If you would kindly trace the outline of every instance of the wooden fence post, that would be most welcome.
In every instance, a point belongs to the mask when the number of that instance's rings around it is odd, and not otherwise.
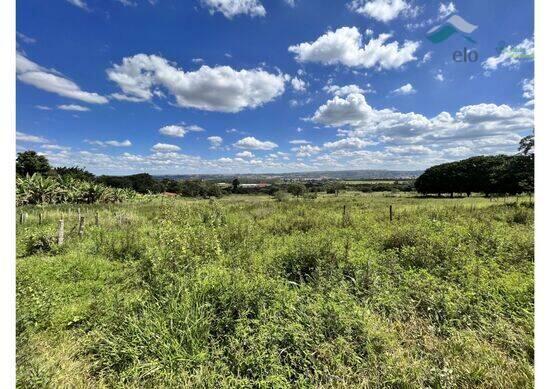
[[[79,217],[78,234],[81,238],[82,237],[84,233],[84,217],[82,216]]]
[[[349,208],[345,205],[343,206],[342,225],[344,227],[349,226],[350,224]]]
[[[393,207],[391,204],[389,207],[389,214],[390,222],[394,221],[393,220]]]
[[[58,228],[57,241],[58,245],[62,245],[64,241],[64,220],[62,219],[59,220]]]
[[[44,214],[40,213],[38,215],[38,221],[39,225],[41,225],[43,221],[43,215]]]
[[[95,225],[98,226],[99,226],[99,212],[96,212],[95,215]]]
[[[24,220],[24,217],[23,212],[20,212],[20,215],[19,220],[20,224],[23,224]]]
[[[345,226],[346,214],[346,206],[344,203],[343,208],[342,223],[343,226]]]

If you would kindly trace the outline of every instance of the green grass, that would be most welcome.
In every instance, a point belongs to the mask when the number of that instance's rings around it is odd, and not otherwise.
[[[533,388],[534,247],[533,209],[526,198],[492,200],[477,197],[457,199],[426,199],[403,195],[376,194],[370,195],[348,192],[337,197],[324,195],[314,200],[292,199],[281,203],[263,196],[232,196],[218,200],[154,199],[117,205],[80,207],[87,223],[83,238],[76,233],[76,206],[23,208],[30,215],[26,223],[17,227],[17,376],[19,387],[204,387],[281,388],[285,387],[446,388]],[[66,242],[60,248],[52,238],[62,212],[65,220]],[[389,223],[389,204],[393,204],[395,219]],[[99,211],[100,226],[94,226],[94,214]],[[38,212],[44,213],[44,223],[38,226]],[[344,204],[349,216],[343,219]]]

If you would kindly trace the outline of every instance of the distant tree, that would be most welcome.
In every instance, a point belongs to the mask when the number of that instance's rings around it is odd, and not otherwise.
[[[224,193],[218,184],[211,182],[206,182],[205,189],[206,189],[206,193],[208,197],[222,197]]]
[[[132,189],[139,193],[149,193],[147,192],[157,193],[163,191],[163,186],[161,182],[153,178],[150,174],[144,173],[127,176],[101,176],[97,178],[97,181],[105,185],[117,188],[125,188]]]
[[[335,194],[336,198],[339,195],[340,191],[344,190],[347,186],[342,182],[334,181],[336,182],[331,182],[327,184],[326,189],[327,194]]]
[[[238,178],[234,178],[236,179],[233,179],[232,183],[233,191],[237,191],[238,187],[240,186],[240,182]]]
[[[162,191],[166,192],[175,193],[181,193],[181,187],[180,182],[177,181],[173,179],[166,178],[161,180],[160,184],[162,188]]]
[[[179,182],[182,191],[177,192],[183,196],[190,197],[201,197],[205,198],[212,197],[220,197],[224,194],[220,186],[215,183],[207,181],[197,180],[187,180]]]
[[[77,166],[72,167],[57,167],[53,169],[54,173],[55,173],[59,176],[64,177],[70,177],[77,180],[86,181],[93,181],[95,177],[91,172],[89,172],[84,169]]]
[[[132,182],[129,176],[111,176],[103,175],[98,177],[97,178],[97,182],[104,184],[104,185],[116,188],[131,189],[132,189]]]
[[[282,202],[288,198],[288,193],[282,190],[277,190],[277,191],[273,193],[273,197],[279,202]]]
[[[132,189],[139,193],[145,193],[150,192],[157,193],[161,191],[162,189],[159,181],[154,179],[150,174],[146,173],[140,173],[142,174],[137,174],[129,176],[129,177],[132,182]]]
[[[36,151],[29,150],[27,151],[18,153],[16,161],[16,173],[21,176],[32,175],[36,173],[43,174],[47,174],[51,169],[48,159],[44,155],[39,155]]]
[[[525,137],[520,140],[520,144],[518,149],[522,155],[534,155],[534,151],[535,143],[534,134]]]
[[[302,183],[297,182],[295,183],[290,183],[287,189],[289,193],[297,197],[305,194],[307,190],[306,186]]]

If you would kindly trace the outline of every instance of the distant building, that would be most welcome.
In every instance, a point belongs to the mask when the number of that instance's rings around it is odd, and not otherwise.
[[[263,182],[262,183],[240,184],[240,187],[247,188],[262,188],[269,187],[270,185],[270,184]]]

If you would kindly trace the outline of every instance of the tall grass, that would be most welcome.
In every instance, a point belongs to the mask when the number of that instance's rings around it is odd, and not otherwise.
[[[31,207],[29,223],[18,226],[17,311],[18,382],[21,387],[448,387],[462,388],[533,387],[533,302],[534,294],[533,209],[528,203],[482,199],[420,199],[412,196],[349,195],[323,196],[313,200],[278,201],[267,198],[227,198],[217,201],[159,200],[101,208],[101,225],[88,227],[83,237],[70,236],[61,250],[44,250],[41,244],[27,245],[52,231],[58,210],[55,206],[40,210],[50,222],[38,225]],[[395,217],[390,223],[388,205],[394,205]]]

